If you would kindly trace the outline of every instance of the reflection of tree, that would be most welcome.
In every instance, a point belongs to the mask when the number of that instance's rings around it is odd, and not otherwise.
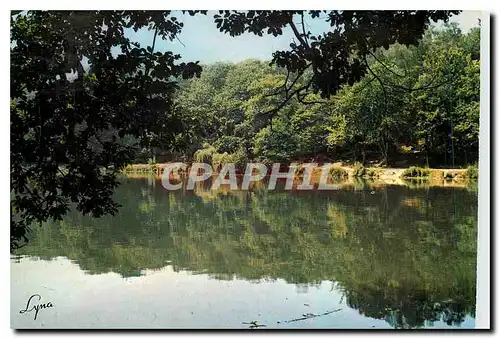
[[[466,315],[475,313],[476,226],[477,194],[464,189],[432,188],[424,190],[409,190],[405,187],[389,186],[371,194],[366,190],[321,192],[270,192],[266,190],[244,191],[213,191],[200,189],[196,192],[166,192],[158,182],[155,186],[128,180],[117,194],[123,206],[116,218],[93,219],[73,213],[62,221],[36,230],[37,234],[28,246],[17,253],[36,255],[44,259],[65,256],[76,262],[89,273],[96,274],[113,271],[126,276],[136,276],[144,269],[159,269],[171,261],[176,269],[186,269],[196,273],[207,273],[218,279],[230,279],[234,276],[251,280],[281,278],[304,287],[326,280],[338,281],[337,287],[344,293],[348,304],[366,316],[387,320],[393,327],[417,327],[439,319],[455,324],[461,323]]]
[[[347,227],[346,218],[344,214],[340,211],[338,209],[335,205],[332,204],[328,206],[327,212],[329,219],[329,223],[332,229],[332,235],[337,238],[338,237],[345,238],[347,234]]]
[[[348,305],[353,308],[358,309],[360,313],[370,317],[384,319],[392,326],[398,328],[411,328],[423,326],[425,322],[432,322],[440,320],[445,322],[449,325],[459,325],[464,319],[467,314],[471,313],[471,306],[470,301],[464,296],[458,294],[454,299],[447,299],[447,295],[440,295],[440,290],[432,294],[418,287],[410,288],[407,286],[397,288],[391,287],[383,289],[372,289],[346,290]],[[474,302],[472,299],[472,306]]]

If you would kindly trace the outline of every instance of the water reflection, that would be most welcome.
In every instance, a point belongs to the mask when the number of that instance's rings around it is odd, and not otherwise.
[[[35,256],[45,260],[63,256],[69,258],[88,274],[118,273],[123,277],[139,276],[146,270],[159,270],[168,265],[175,271],[189,271],[196,274],[208,274],[212,279],[229,280],[235,278],[252,281],[279,279],[298,286],[306,292],[313,286],[320,286],[327,281],[333,282],[348,306],[366,317],[385,320],[390,326],[397,328],[424,327],[439,319],[451,326],[460,325],[467,316],[475,317],[475,303],[477,206],[477,193],[469,190],[438,187],[415,189],[399,186],[369,187],[360,185],[327,192],[276,192],[256,187],[249,191],[230,191],[224,187],[216,192],[200,185],[195,192],[164,190],[159,180],[126,179],[116,195],[123,207],[117,216],[94,219],[74,213],[61,222],[48,224],[36,229],[29,245],[15,254]]]

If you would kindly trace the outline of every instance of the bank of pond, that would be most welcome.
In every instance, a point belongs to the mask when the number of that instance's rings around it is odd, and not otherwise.
[[[321,178],[324,173],[327,182],[337,184],[339,188],[355,185],[360,182],[369,182],[378,185],[390,184],[395,185],[414,186],[420,184],[431,186],[456,187],[468,187],[477,185],[478,173],[478,164],[463,168],[438,168],[416,167],[400,168],[366,167],[359,163],[349,166],[341,163],[327,164],[313,164],[299,163],[294,165],[293,188],[307,180],[311,184],[318,188]],[[193,174],[199,175],[204,171],[193,167],[199,164],[187,163],[164,163],[162,164],[137,164],[125,166],[122,173],[129,177],[140,178],[151,176],[161,177],[165,174],[165,169],[168,169],[168,180],[180,181]],[[227,171],[224,164],[210,166],[210,174],[208,181],[214,181],[217,176],[230,179],[231,171]],[[248,176],[256,172],[249,167],[262,164],[248,164],[245,166],[234,166],[234,172],[240,184],[243,176]],[[266,182],[275,171],[272,165],[266,166],[267,173],[261,178]],[[291,170],[289,164],[281,164],[275,169],[279,169],[279,173],[285,173]],[[310,175],[306,175],[308,170],[312,171]]]

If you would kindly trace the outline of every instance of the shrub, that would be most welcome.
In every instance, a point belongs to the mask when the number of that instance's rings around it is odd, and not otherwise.
[[[244,151],[242,150],[237,151],[237,152],[230,154],[230,161],[236,165],[236,168],[245,168],[248,159]]]
[[[234,163],[236,168],[242,168],[245,166],[247,158],[244,152],[240,150],[234,153],[229,153],[225,152],[221,154],[222,153],[213,153],[211,162],[214,170],[215,171],[219,170],[219,167],[229,163]]]
[[[477,163],[472,165],[467,168],[467,178],[471,180],[477,180],[478,178],[478,165]]]
[[[404,178],[427,178],[429,175],[430,171],[428,168],[414,167],[415,166],[407,168],[403,171],[402,176]]]
[[[150,149],[146,148],[141,148],[143,149],[138,149],[134,160],[133,163],[138,164],[144,164],[148,162],[151,157],[152,159],[153,155],[153,154]]]
[[[203,148],[195,152],[193,157],[194,157],[195,162],[203,163],[210,163],[212,162],[213,154],[216,153],[216,148],[207,143],[203,143]]]
[[[367,168],[365,171],[365,177],[371,178],[375,178],[379,176],[379,174],[376,170],[371,168]]]
[[[347,179],[348,175],[347,171],[342,168],[338,167],[334,167],[330,169],[329,174],[329,178],[335,180]]]
[[[222,164],[228,163],[229,154],[226,152],[222,153],[213,153],[212,156],[211,163],[214,170],[217,171]]]
[[[357,162],[356,162],[353,167],[353,176],[356,177],[363,177],[366,173],[366,169],[361,163]]]
[[[400,149],[399,147],[401,153],[406,154],[410,154],[412,151],[412,146],[406,146],[402,145],[401,147],[400,145]]]
[[[355,163],[354,167],[353,168],[353,176],[355,177],[370,178],[374,178],[379,176],[379,174],[375,169],[371,168],[364,167],[361,163]]]

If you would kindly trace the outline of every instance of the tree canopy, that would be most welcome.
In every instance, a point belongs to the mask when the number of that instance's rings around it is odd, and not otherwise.
[[[170,114],[172,97],[177,85],[173,79],[180,77],[187,78],[200,73],[201,67],[195,63],[178,63],[179,54],[154,52],[155,41],[149,46],[138,46],[124,36],[124,29],[131,27],[135,30],[144,27],[155,31],[154,38],[173,39],[183,27],[170,12],[120,11],[73,12],[29,11],[11,18],[11,162],[12,208],[15,212],[11,225],[11,239],[13,247],[23,238],[29,225],[52,218],[58,219],[67,212],[69,202],[76,203],[80,211],[98,216],[116,211],[117,205],[110,197],[118,184],[115,174],[135,156],[135,146],[126,140],[134,136],[142,146],[157,140],[168,141],[177,125]],[[112,52],[113,47],[119,47],[122,52],[115,57]],[[85,59],[91,67],[87,73],[82,66]]]
[[[375,159],[393,165],[409,159],[422,165],[441,166],[462,165],[476,161],[478,156],[480,63],[479,56],[479,27],[464,34],[454,25],[448,25],[441,29],[429,29],[414,47],[394,43],[387,49],[378,49],[368,57],[368,73],[352,85],[346,85],[334,95],[324,99],[317,93],[310,92],[302,99],[295,96],[287,99],[280,89],[286,84],[287,70],[255,59],[237,63],[218,63],[205,66],[200,78],[188,80],[175,95],[176,109],[185,129],[178,137],[186,143],[179,143],[179,152],[188,159],[195,154],[228,155],[228,159],[245,159],[266,162],[327,158],[335,160],[351,160],[363,162]],[[310,71],[299,78],[294,86],[301,87],[313,77]]]

